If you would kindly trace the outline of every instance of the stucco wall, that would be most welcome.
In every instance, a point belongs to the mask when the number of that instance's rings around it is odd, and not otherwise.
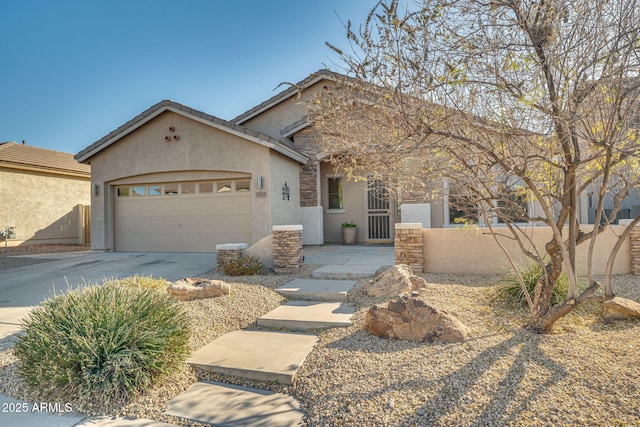
[[[305,89],[298,97],[297,93],[286,100],[255,117],[243,122],[242,125],[254,130],[271,135],[278,138],[282,137],[280,132],[289,126],[301,120],[305,117],[304,110],[304,104],[313,98],[318,90],[322,90],[326,86],[333,83],[326,81],[322,81]]]
[[[327,243],[337,243],[342,242],[342,237],[341,224],[344,222],[353,222],[357,224],[356,242],[365,242],[364,234],[366,217],[365,206],[366,199],[365,197],[366,181],[357,182],[344,178],[343,185],[343,200],[344,212],[328,211],[328,176],[334,175],[334,169],[330,164],[321,163],[321,185],[322,203],[324,214],[324,241]]]
[[[445,273],[497,274],[507,271],[510,267],[504,254],[488,231],[480,228],[454,228],[434,229],[423,229],[424,250],[424,272]],[[619,226],[612,226],[610,230],[606,230],[598,237],[593,267],[594,274],[604,274],[610,250],[625,227]],[[614,267],[614,274],[629,274],[631,264],[629,239],[627,239],[618,253]],[[538,249],[543,251],[545,243],[550,240],[551,232],[548,227],[533,227],[526,230]],[[516,243],[504,238],[500,239],[517,263],[527,263]],[[588,242],[578,247],[576,262],[579,274],[585,274]],[[587,226],[585,231],[591,228]],[[500,232],[509,233],[505,230]]]
[[[271,162],[269,187],[271,200],[271,211],[272,225],[290,225],[299,224],[300,218],[300,191],[299,168],[283,156],[275,152],[271,154]],[[289,199],[283,198],[283,187],[285,182],[289,188]]]
[[[0,169],[0,227],[3,231],[6,226],[16,226],[17,239],[8,241],[8,245],[48,243],[62,243],[77,244],[79,230],[77,204],[90,205],[90,181],[86,179],[34,172],[25,172],[12,169]]]
[[[264,146],[172,112],[166,112],[118,141],[92,158],[92,181],[100,186],[100,195],[93,197],[92,222],[92,247],[97,250],[113,250],[112,186],[117,183],[140,181],[153,182],[148,179],[167,180],[169,176],[177,180],[199,179],[214,177],[220,178],[242,176],[251,176],[252,196],[253,234],[255,241],[271,232],[271,211],[268,197],[256,197],[256,176],[263,176],[267,183],[271,182],[270,149]],[[165,136],[179,135],[179,140],[165,141]],[[297,174],[297,163],[289,160],[283,160],[291,164]],[[175,128],[175,132],[170,132],[169,127]]]

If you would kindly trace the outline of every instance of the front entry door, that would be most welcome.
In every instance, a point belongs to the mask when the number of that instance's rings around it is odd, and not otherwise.
[[[387,180],[370,178],[367,181],[367,230],[365,230],[367,243],[390,243],[393,239],[393,228],[392,205],[387,187]]]

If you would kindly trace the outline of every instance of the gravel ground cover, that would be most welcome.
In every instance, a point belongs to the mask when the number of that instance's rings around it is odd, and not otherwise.
[[[153,419],[178,425],[198,425],[163,414],[167,402],[187,388],[198,378],[222,380],[288,392],[300,400],[309,426],[589,426],[597,425],[620,426],[640,425],[640,321],[628,321],[606,324],[601,321],[599,307],[594,307],[579,315],[570,315],[559,321],[554,335],[535,335],[523,329],[527,311],[514,312],[496,305],[491,296],[494,276],[424,274],[429,286],[421,297],[440,308],[453,312],[471,329],[472,338],[462,343],[448,344],[414,343],[381,339],[367,334],[362,328],[367,307],[379,301],[366,297],[362,290],[365,280],[359,282],[349,294],[349,300],[358,307],[353,326],[318,332],[320,340],[303,365],[292,388],[219,376],[208,377],[185,368],[162,380],[154,389],[111,414]],[[209,300],[183,302],[194,319],[193,349],[198,348],[225,332],[254,325],[258,317],[285,301],[271,290],[295,277],[268,275],[237,278],[211,272],[203,277],[224,279],[234,286],[231,295]],[[0,392],[29,401],[39,401],[37,396],[29,396],[15,374],[15,359],[10,349],[0,353]],[[615,276],[614,289],[618,295],[640,301],[640,277]],[[316,266],[304,265],[298,277],[307,277]],[[73,408],[97,414],[92,408]]]

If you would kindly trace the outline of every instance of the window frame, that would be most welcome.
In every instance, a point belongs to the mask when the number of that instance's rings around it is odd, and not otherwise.
[[[327,207],[325,211],[327,213],[345,213],[346,211],[344,204],[344,175],[338,174],[327,174],[325,176],[327,187]],[[339,186],[338,199],[341,203],[339,208],[331,208],[331,195],[336,193],[330,193],[330,180],[339,180]]]

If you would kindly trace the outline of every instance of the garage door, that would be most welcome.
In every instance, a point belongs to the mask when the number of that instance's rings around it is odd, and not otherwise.
[[[116,251],[173,252],[203,252],[214,251],[217,244],[226,243],[251,243],[252,229],[250,179],[210,181],[120,185],[115,188],[114,238]]]

